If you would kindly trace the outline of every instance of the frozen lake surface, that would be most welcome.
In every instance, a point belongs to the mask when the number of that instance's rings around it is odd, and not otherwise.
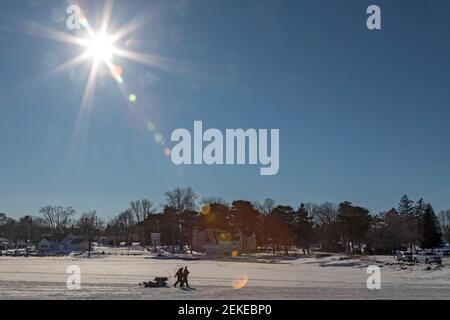
[[[428,270],[425,265],[403,266],[393,263],[392,257],[379,256],[362,259],[340,260],[337,256],[319,259],[314,258],[282,259],[270,263],[266,260],[238,262],[226,260],[205,260],[159,259],[149,254],[142,255],[108,255],[91,258],[79,257],[0,257],[0,299],[172,299],[450,299],[450,260],[444,259],[444,267]],[[139,282],[151,280],[156,276],[167,276],[172,285],[176,269],[187,265],[191,272],[189,282],[194,290],[185,290],[173,287],[165,288],[143,288],[138,286]],[[381,290],[367,290],[366,281],[369,276],[366,272],[367,265],[381,265]],[[78,265],[81,270],[81,290],[68,290],[66,284],[69,275],[66,271],[69,265]],[[236,283],[242,288],[235,290]]]

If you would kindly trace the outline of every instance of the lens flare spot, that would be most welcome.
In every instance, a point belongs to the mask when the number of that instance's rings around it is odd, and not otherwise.
[[[155,124],[151,123],[153,122],[148,122],[147,125],[147,129],[150,131],[154,131],[155,129]]]
[[[171,149],[167,148],[164,149],[164,154],[166,157],[170,157],[171,153]]]
[[[122,76],[123,69],[122,68],[122,67],[118,65],[114,65],[111,70],[112,75],[116,78],[118,78]]]
[[[123,80],[122,75],[123,71],[122,67],[118,65],[114,65],[111,69],[111,73],[114,78],[115,78],[118,83],[123,83]]]
[[[213,211],[212,210],[211,206],[208,204],[207,204],[202,207],[202,214],[207,222],[209,223],[213,223],[215,219],[215,215]]]
[[[202,209],[202,214],[206,216],[207,215],[211,213],[211,206],[208,204],[207,204],[203,206]]]
[[[222,232],[220,235],[220,241],[229,242],[227,241],[232,241],[232,237],[230,233],[226,232]]]
[[[164,136],[160,133],[155,133],[154,136],[154,140],[157,144],[162,145],[164,145],[165,141],[164,140]]]
[[[80,23],[83,27],[87,27],[89,24],[87,18],[85,16],[81,16],[80,19]]]
[[[248,276],[244,274],[245,275],[242,275],[233,280],[232,287],[235,289],[241,289],[245,287],[247,285],[248,281]]]
[[[133,94],[130,94],[129,97],[129,101],[133,103],[135,103],[137,100],[137,96]]]

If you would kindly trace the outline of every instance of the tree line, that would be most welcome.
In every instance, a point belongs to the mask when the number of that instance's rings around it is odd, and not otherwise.
[[[369,210],[347,201],[339,203],[325,202],[320,204],[301,202],[297,208],[275,203],[272,199],[267,199],[261,203],[237,199],[230,204],[217,197],[206,198],[199,201],[198,196],[191,187],[174,189],[165,193],[166,198],[164,204],[158,209],[150,199],[132,201],[127,209],[110,219],[104,220],[94,211],[83,212],[77,219],[75,210],[71,207],[47,206],[40,209],[37,216],[27,215],[15,220],[0,212],[0,238],[6,238],[13,242],[23,241],[38,242],[43,235],[70,232],[84,237],[90,241],[102,237],[112,245],[136,242],[146,245],[150,245],[151,233],[160,233],[162,245],[171,246],[174,253],[176,246],[192,248],[192,238],[193,230],[213,229],[222,231],[222,240],[232,239],[237,233],[249,236],[255,234],[258,247],[286,254],[293,248],[300,248],[306,255],[312,247],[331,252],[342,252],[387,254],[400,247],[419,248],[435,248],[446,242],[450,242],[450,209],[436,214],[431,204],[421,199],[415,202],[405,195],[400,199],[398,206],[385,212],[371,214]]]

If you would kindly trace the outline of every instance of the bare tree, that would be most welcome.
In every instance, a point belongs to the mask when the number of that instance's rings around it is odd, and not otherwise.
[[[90,257],[91,253],[92,243],[94,236],[98,235],[100,231],[104,226],[104,222],[96,213],[96,211],[90,211],[82,214],[80,218],[77,223],[79,229],[81,234],[82,235],[87,238],[88,242],[89,242],[88,247],[88,256]]]
[[[311,211],[314,222],[320,225],[328,225],[336,221],[338,216],[338,206],[334,203],[329,202],[325,202],[319,205],[308,203],[306,207],[310,213]]]
[[[208,197],[204,197],[200,202],[200,203],[202,206],[205,205],[218,204],[222,204],[228,206],[230,205],[222,198],[217,196],[210,196]]]
[[[42,214],[44,220],[50,229],[54,232],[61,232],[68,228],[68,227],[72,221],[72,218],[75,213],[75,211],[72,207],[68,207],[64,208],[61,206],[47,206],[40,209],[38,213]]]
[[[8,224],[8,220],[11,219],[4,213],[0,213],[0,236],[1,238],[5,237],[6,225]]]
[[[23,217],[19,218],[19,220],[17,226],[20,236],[21,239],[25,239],[28,244],[30,241],[31,233],[31,229],[33,221],[33,219],[31,216],[27,215],[26,215]]]
[[[141,199],[143,200],[132,201],[130,204],[130,211],[134,216],[138,223],[142,222],[147,219],[147,218],[150,214],[154,213],[154,206],[153,202],[147,199]]]
[[[175,212],[177,224],[172,229],[172,252],[175,253],[175,230],[178,229],[177,233],[181,233],[182,226],[181,215],[183,212],[194,211],[196,210],[196,202],[198,197],[191,187],[181,188],[178,187],[170,191],[165,192],[166,198],[166,203],[165,207],[173,209]]]
[[[338,207],[336,204],[329,202],[325,202],[319,205],[310,203],[305,205],[305,207],[311,214],[313,221],[316,225],[316,233],[317,239],[320,243],[322,249],[328,250],[335,251],[339,249],[339,223],[337,222],[338,218]]]
[[[133,214],[130,210],[127,210],[118,215],[116,223],[120,233],[124,233],[126,241],[129,242],[133,241],[134,235],[134,226],[136,223],[136,221]]]
[[[107,237],[111,237],[114,244],[115,245],[120,241],[121,233],[121,229],[120,231],[118,220],[118,216],[112,218],[108,218],[107,224],[105,230],[105,234]]]
[[[175,209],[179,213],[186,211],[194,211],[196,208],[196,202],[198,197],[191,187],[181,188],[178,187],[170,191],[165,192],[166,198],[166,206]]]
[[[17,238],[16,233],[16,228],[15,224],[16,224],[15,220],[9,217],[5,214],[4,213],[0,213],[0,238],[5,238],[10,239]]]
[[[259,210],[261,213],[268,214],[272,212],[272,211],[275,207],[275,202],[273,199],[267,198],[266,198],[262,204],[258,202],[255,202],[254,204],[255,208]]]
[[[154,204],[151,200],[147,199],[142,199],[141,202],[142,211],[144,219],[145,220],[150,215],[154,213],[155,211]]]

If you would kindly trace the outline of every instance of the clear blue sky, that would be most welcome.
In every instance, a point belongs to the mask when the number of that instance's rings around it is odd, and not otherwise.
[[[73,142],[72,138],[90,66],[89,61],[53,76],[48,73],[80,52],[77,46],[27,34],[24,30],[33,23],[70,34],[61,18],[61,11],[67,6],[64,1],[38,0],[2,1],[0,16],[0,211],[15,217],[25,214],[37,214],[38,208],[49,204],[75,207],[78,212],[95,208],[102,216],[112,216],[127,208],[129,201],[145,197],[160,205],[164,199],[164,192],[176,186],[191,186],[202,196],[220,196],[229,201],[236,199],[261,200],[269,196],[279,203],[297,206],[302,201],[352,201],[375,212],[395,206],[402,195],[407,193],[413,198],[423,197],[438,210],[450,208],[450,32],[450,1],[312,0],[271,1],[261,0],[231,1],[116,1],[111,21],[113,30],[146,10],[152,10],[154,17],[150,22],[120,41],[118,47],[133,38],[136,50],[172,59],[168,69],[119,59],[127,89],[138,97],[136,104],[127,103],[114,80],[106,73],[99,78],[89,117],[83,128],[84,138]],[[193,120],[202,120],[205,127],[226,128],[280,128],[280,170],[277,176],[260,176],[257,166],[174,166],[153,138],[157,130],[168,139],[175,128],[192,128]],[[382,9],[382,31],[370,31],[365,27],[366,7],[377,3]],[[103,1],[85,1],[82,5],[93,26],[101,13]],[[155,124],[156,131],[146,130],[145,124],[150,121]]]

